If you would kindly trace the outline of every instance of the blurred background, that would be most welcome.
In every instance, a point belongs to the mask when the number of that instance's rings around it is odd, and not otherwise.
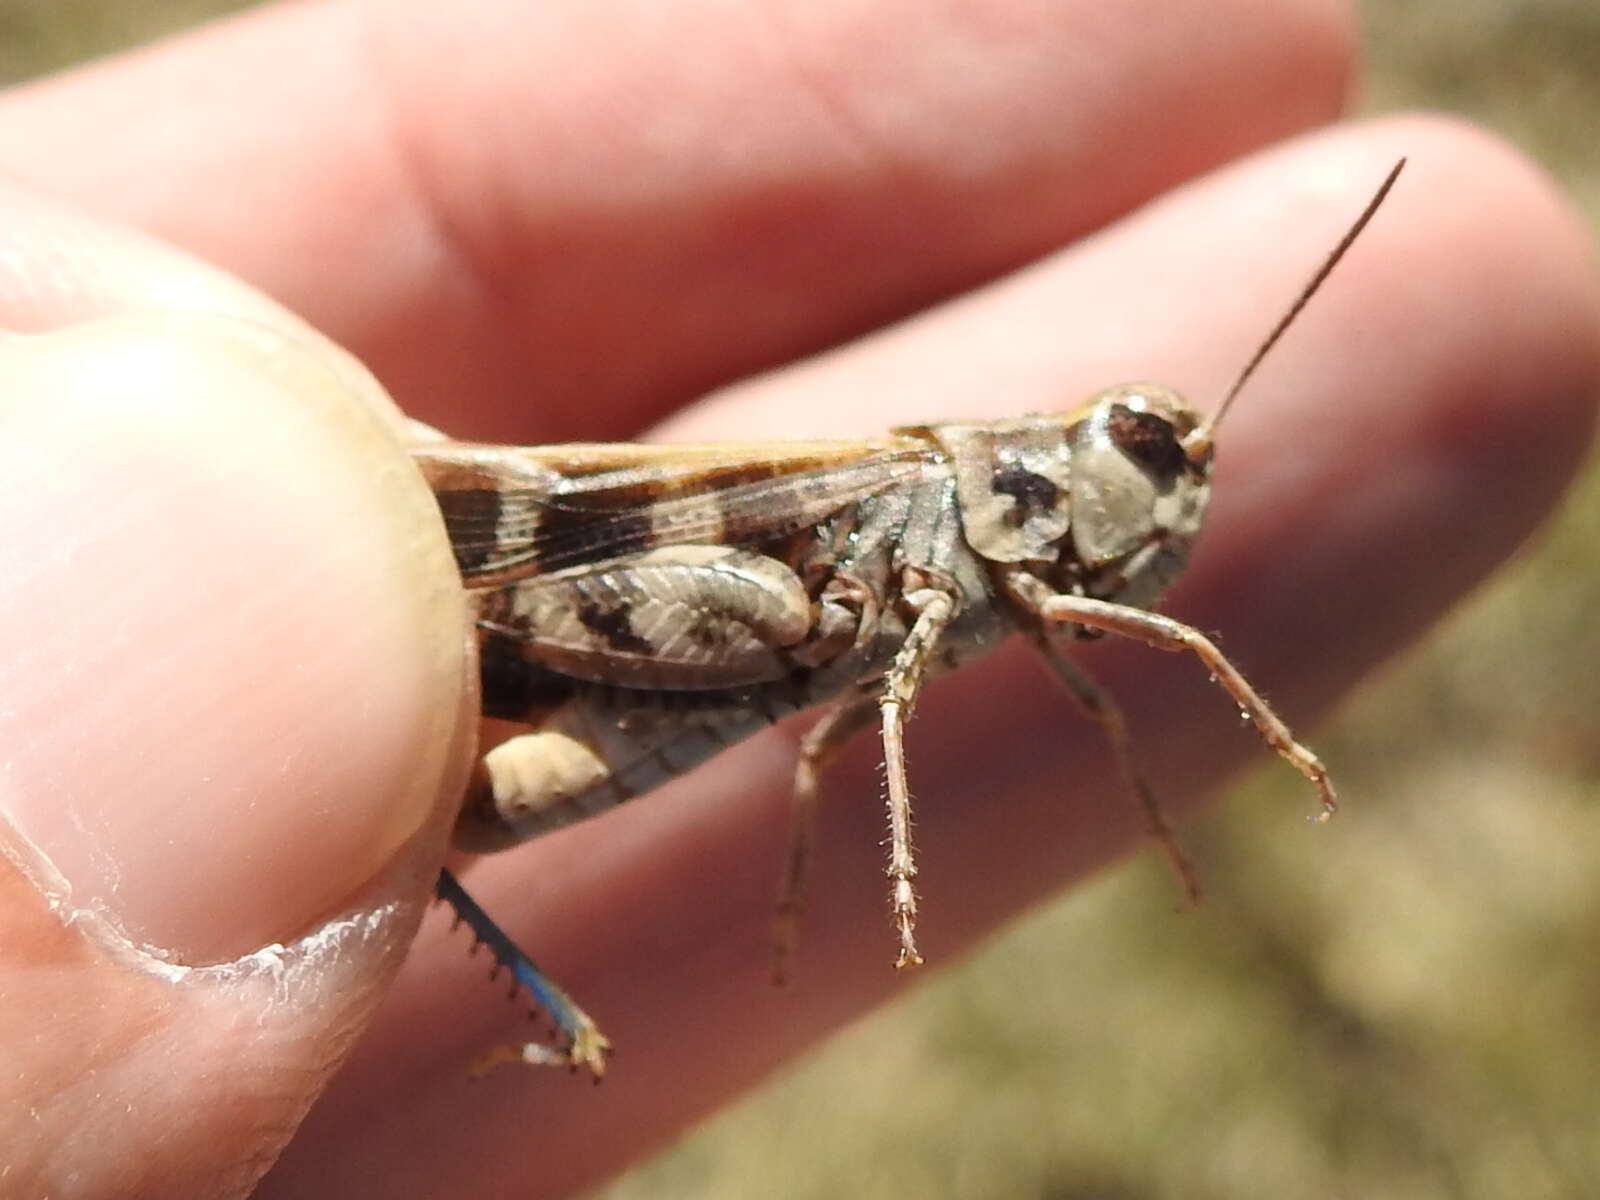
[[[1600,687],[1600,573],[1591,550],[1600,535],[1600,472],[1590,471],[1559,520],[1410,656],[1389,668],[1312,739],[1350,797],[1382,797],[1338,822],[1336,836],[1294,836],[1283,815],[1304,803],[1299,784],[1263,753],[1264,778],[1183,832],[1207,882],[1207,904],[1174,921],[1174,884],[1149,852],[1027,919],[984,952],[841,1037],[757,1096],[601,1194],[607,1200],[653,1197],[1041,1197],[1049,1200],[1253,1196],[1529,1200],[1600,1195]],[[1600,227],[1600,2],[1589,0],[1367,0],[1367,110],[1434,107],[1464,113],[1515,140],[1559,177]],[[243,6],[238,0],[0,0],[0,82],[24,78]]]

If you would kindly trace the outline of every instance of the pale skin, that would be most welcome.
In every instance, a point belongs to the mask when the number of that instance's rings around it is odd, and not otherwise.
[[[685,0],[671,23],[580,0],[540,6],[480,0],[464,5],[332,3],[274,11],[0,98],[0,163],[20,188],[0,195],[0,326],[44,336],[0,339],[5,414],[4,813],[52,858],[75,908],[109,908],[131,937],[178,963],[232,963],[277,942],[289,946],[253,976],[236,966],[169,981],[88,921],[66,928],[23,873],[0,865],[0,1025],[14,1069],[0,1070],[0,1134],[15,1195],[244,1195],[279,1154],[262,1196],[564,1194],[614,1172],[900,986],[883,896],[876,745],[866,737],[830,770],[792,990],[770,991],[766,951],[799,725],[771,732],[623,813],[467,868],[466,881],[602,1022],[623,1053],[600,1092],[556,1073],[508,1072],[469,1086],[462,1064],[522,1027],[437,913],[400,966],[437,866],[475,736],[463,607],[425,494],[396,445],[402,419],[370,379],[243,281],[264,288],[367,364],[410,414],[457,434],[530,442],[632,438],[852,434],[907,420],[1061,408],[1128,376],[1163,379],[1206,408],[1398,155],[1412,163],[1387,208],[1228,418],[1206,536],[1168,611],[1211,631],[1306,740],[1313,718],[1505,557],[1553,505],[1584,452],[1600,365],[1600,296],[1581,226],[1538,170],[1486,135],[1430,117],[1333,127],[1226,168],[1084,244],[1073,240],[1236,156],[1336,118],[1350,71],[1349,14],[1335,3],[1165,5],[1160,23],[1073,3],[721,5]],[[1140,824],[1101,741],[1024,653],[1007,653],[923,695],[907,743],[918,817],[922,950],[947,962],[1018,910],[1135,848]],[[1134,649],[1095,660],[1145,750],[1153,785],[1179,811],[1266,753],[1187,658]],[[818,360],[808,355],[924,307],[927,317]],[[1284,767],[1286,838],[1316,797]],[[221,265],[224,275],[121,231],[139,227]],[[978,293],[963,290],[1061,248],[1037,269]],[[792,370],[715,392],[753,369],[793,362]],[[360,938],[329,916],[377,913]]]

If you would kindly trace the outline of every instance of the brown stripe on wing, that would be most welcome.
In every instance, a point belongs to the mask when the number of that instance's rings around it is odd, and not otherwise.
[[[435,491],[436,497],[463,580],[469,580],[492,566],[502,544],[498,532],[503,513],[502,498],[510,494],[497,488],[484,487],[470,490]]]
[[[583,474],[553,473],[542,449],[507,453],[531,457],[532,471],[512,466],[498,486],[486,487],[484,476],[457,463],[429,472],[465,582],[473,588],[500,586],[517,579],[671,544],[749,544],[809,527],[851,503],[919,477],[938,452],[918,438],[900,438],[891,443],[801,443],[805,453],[793,453],[790,444],[720,447],[726,457],[714,460],[706,447],[693,447],[687,461],[662,453],[623,466],[603,465],[599,447],[551,448],[551,455],[572,468],[572,448],[594,452]]]

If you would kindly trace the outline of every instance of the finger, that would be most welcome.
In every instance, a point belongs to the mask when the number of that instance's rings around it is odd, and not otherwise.
[[[367,413],[399,437],[407,436],[411,428],[365,367],[299,317],[233,276],[156,240],[49,201],[16,185],[0,183],[0,331],[32,333],[110,316],[156,311],[212,317],[229,317],[274,331],[316,355]]]
[[[162,235],[256,282],[356,352],[418,417],[469,434],[544,440],[622,436],[712,385],[823,346],[1015,266],[1230,155],[1331,117],[1342,104],[1352,50],[1349,6],[1332,1],[1159,5],[1159,20],[1137,6],[1004,0],[983,4],[842,0],[800,6],[566,1],[537,7],[497,0],[443,7],[413,3],[283,6],[11,96],[0,122],[0,151],[14,176]]]
[[[242,1196],[276,1152],[368,1016],[403,953],[440,852],[464,757],[464,611],[427,493],[387,431],[321,355],[258,322],[168,315],[113,318],[0,340],[6,438],[0,441],[0,525],[6,541],[3,701],[7,734],[5,786],[0,792],[0,1022],[8,1048],[1,1106],[8,1189],[16,1194]]]
[[[1499,144],[1450,124],[1415,119],[1356,128],[1276,150],[1203,181],[1051,262],[880,338],[738,392],[681,425],[760,423],[852,407],[945,413],[1058,408],[1122,376],[1158,374],[1213,397],[1401,151],[1413,161],[1391,201],[1262,374],[1221,436],[1217,508],[1174,614],[1226,631],[1225,648],[1295,721],[1318,709],[1502,558],[1553,503],[1586,445],[1600,363],[1600,300],[1583,229],[1545,179]],[[620,811],[481,865],[470,878],[479,895],[588,1005],[622,1049],[601,1093],[511,1072],[469,1088],[457,1063],[507,1034],[508,1013],[460,970],[461,942],[425,931],[419,955],[368,1049],[328,1095],[268,1183],[266,1194],[381,1194],[400,1185],[561,1192],[585,1186],[648,1149],[897,986],[884,907],[875,744],[861,744],[831,776],[797,988],[779,995],[765,985],[765,953],[794,751],[780,734],[735,747],[703,771]],[[1103,750],[1021,655],[1004,655],[931,689],[910,736],[924,897],[923,945],[941,960],[1051,889],[1128,849],[1138,832]],[[1137,651],[1102,662],[1104,680],[1127,705],[1165,795],[1182,802],[1262,751],[1193,664]]]

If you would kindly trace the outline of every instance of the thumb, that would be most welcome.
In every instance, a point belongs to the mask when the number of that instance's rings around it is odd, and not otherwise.
[[[411,934],[445,839],[468,743],[464,605],[430,495],[390,433],[325,350],[261,323],[172,314],[110,318],[0,343],[0,534],[6,547],[0,592],[0,1016],[8,1070],[0,1071],[0,1138],[14,1195],[237,1195],[270,1163],[368,1016]]]

